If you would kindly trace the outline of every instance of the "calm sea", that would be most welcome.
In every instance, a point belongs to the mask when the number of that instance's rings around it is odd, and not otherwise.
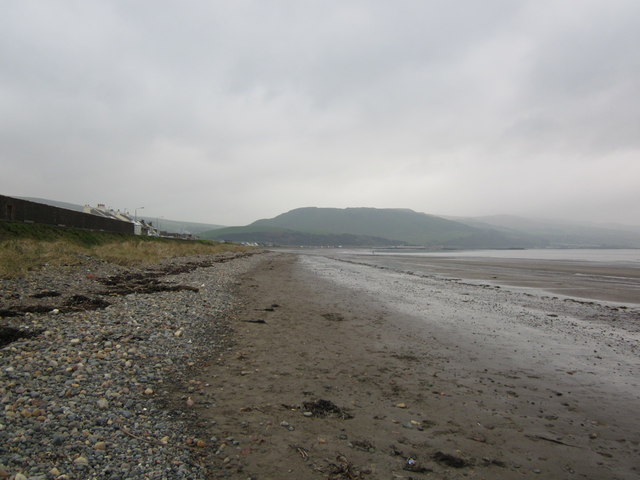
[[[445,257],[454,258],[459,257],[520,259],[533,260],[585,261],[589,262],[612,263],[640,266],[640,249],[535,249],[513,250],[471,250],[436,252],[430,252],[399,249],[334,249],[333,254],[409,256],[424,257]],[[325,249],[324,253],[329,253]]]

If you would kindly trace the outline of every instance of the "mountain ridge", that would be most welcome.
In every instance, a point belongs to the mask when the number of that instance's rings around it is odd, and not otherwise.
[[[215,240],[236,241],[278,245],[375,246],[393,244],[447,249],[502,248],[640,248],[640,231],[587,226],[572,222],[541,221],[506,215],[483,217],[446,217],[423,213],[404,208],[381,209],[366,207],[333,208],[303,207],[294,209],[271,218],[257,220],[243,227],[225,228],[202,233],[203,238]]]
[[[269,219],[260,219],[246,226],[223,229],[203,233],[203,237],[215,240],[237,241],[282,244],[283,239],[281,235],[268,235],[264,228],[278,228],[314,236],[307,239],[317,243],[296,242],[296,244],[368,246],[407,245],[449,248],[523,248],[537,246],[531,239],[519,234],[500,232],[496,229],[475,227],[433,215],[402,208],[382,209],[366,207],[351,207],[343,209],[314,207],[302,207],[284,213]],[[335,238],[341,235],[347,235],[351,237]],[[367,240],[364,244],[353,242]]]

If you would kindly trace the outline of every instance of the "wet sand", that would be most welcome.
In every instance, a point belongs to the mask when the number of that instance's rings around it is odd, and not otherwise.
[[[537,478],[577,478],[636,479],[640,474],[640,420],[636,414],[640,403],[640,308],[558,297],[531,290],[514,291],[484,282],[471,282],[421,274],[410,268],[375,267],[325,257],[270,253],[237,287],[243,303],[232,323],[237,339],[233,349],[201,366],[193,399],[204,430],[224,445],[210,455],[211,478],[300,479],[484,478],[489,479]],[[324,418],[312,407],[316,404],[339,408]]]
[[[336,250],[328,256],[345,260],[388,268],[394,270],[447,278],[455,278],[484,281],[496,285],[507,285],[533,288],[560,295],[640,305],[640,263],[623,264],[618,262],[595,262],[572,260],[536,260],[512,258],[425,256],[381,255],[344,255]]]

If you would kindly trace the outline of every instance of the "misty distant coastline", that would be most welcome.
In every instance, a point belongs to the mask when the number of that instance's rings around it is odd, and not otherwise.
[[[358,246],[406,249],[457,250],[468,249],[589,248],[640,248],[640,227],[616,227],[587,225],[568,221],[535,220],[511,216],[498,216],[469,218],[465,217],[447,218],[406,209],[348,208],[346,209],[307,207],[292,210],[272,218],[258,220],[246,226],[215,229],[201,234],[202,238],[221,241],[246,242],[265,245],[302,246]]]
[[[268,246],[301,247],[373,247],[399,250],[438,251],[480,249],[609,249],[640,248],[640,226],[585,224],[573,221],[544,220],[504,215],[477,217],[449,217],[417,212],[410,209],[352,208],[333,208],[304,207],[291,210],[272,218],[257,220],[245,226],[230,227],[209,223],[198,223],[160,217],[140,217],[166,231],[174,233],[190,233],[201,239]],[[77,211],[83,211],[82,205],[34,197],[21,197],[23,199]]]

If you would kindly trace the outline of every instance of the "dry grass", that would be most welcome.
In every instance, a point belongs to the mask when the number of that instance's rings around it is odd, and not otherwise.
[[[31,239],[16,239],[0,242],[0,277],[7,278],[23,275],[26,271],[31,270],[46,264],[72,264],[79,263],[79,247],[68,242],[64,241],[44,242]]]
[[[21,276],[27,272],[38,268],[46,264],[53,265],[70,265],[79,264],[88,256],[119,265],[128,266],[154,264],[168,258],[196,255],[210,255],[232,251],[244,251],[250,248],[237,245],[179,241],[141,241],[137,239],[117,241],[92,246],[80,245],[74,242],[66,240],[46,241],[23,238],[7,240],[0,242],[0,278],[9,278]]]
[[[165,259],[184,256],[201,255],[210,255],[232,251],[246,251],[247,247],[229,244],[211,244],[195,242],[145,242],[124,241],[92,247],[92,255],[99,259],[120,265],[126,266],[158,263]]]

